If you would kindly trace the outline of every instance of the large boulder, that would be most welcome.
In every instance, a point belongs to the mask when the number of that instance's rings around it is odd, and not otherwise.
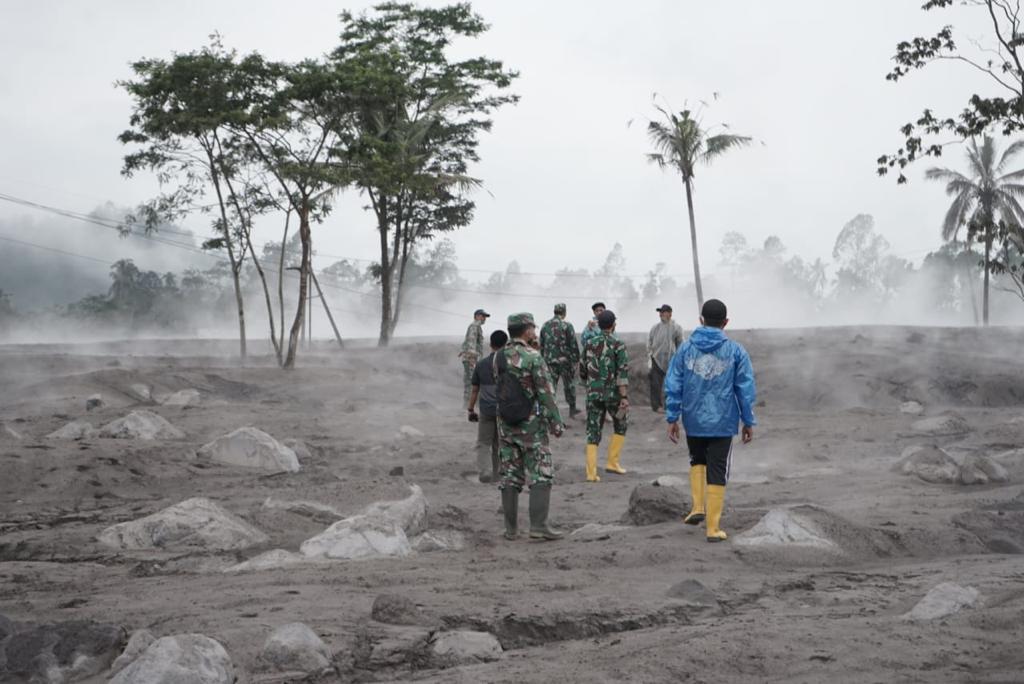
[[[773,509],[768,512],[754,527],[734,537],[734,545],[756,549],[788,548],[841,553],[841,548],[830,539],[814,520],[793,510],[785,509]]]
[[[357,514],[338,521],[319,534],[303,542],[299,551],[307,557],[357,560],[367,558],[408,555],[412,550],[409,538],[426,532],[427,502],[420,487],[412,484],[409,496],[402,500],[373,503]]]
[[[259,656],[260,663],[266,669],[279,672],[290,671],[310,674],[319,673],[329,667],[331,658],[330,650],[314,631],[302,623],[290,623],[277,628],[267,639]]]
[[[636,487],[630,496],[628,509],[622,521],[638,525],[647,525],[670,521],[677,521],[686,515],[689,509],[688,502],[683,489],[678,487],[644,484]]]
[[[375,502],[366,507],[360,514],[370,517],[387,517],[397,522],[407,535],[411,537],[422,533],[427,529],[427,501],[419,485],[410,485],[410,495],[403,499],[392,501]]]
[[[920,419],[912,424],[911,429],[918,433],[930,435],[941,436],[958,435],[970,432],[971,428],[968,422],[960,414],[952,413]]]
[[[169,439],[181,439],[185,437],[185,433],[171,425],[166,419],[152,412],[144,410],[138,410],[130,413],[105,425],[100,429],[99,436],[107,438],[135,439],[144,440]]]
[[[906,448],[902,453],[901,458],[893,468],[897,472],[906,475],[913,475],[924,481],[932,483],[956,483],[960,477],[960,466],[950,455],[940,448],[933,446],[914,445]]]
[[[233,684],[235,676],[231,658],[219,642],[200,634],[182,634],[160,638],[155,641],[136,659],[119,672],[110,680],[111,684]]]
[[[934,587],[903,617],[908,620],[924,621],[942,618],[956,613],[966,608],[972,607],[978,602],[980,595],[977,589],[946,582]]]
[[[504,655],[502,647],[497,638],[488,632],[458,630],[441,632],[434,635],[430,648],[432,659],[435,665],[441,667],[451,667],[500,660]]]
[[[108,668],[122,650],[127,638],[126,630],[118,626],[85,620],[48,624],[35,624],[15,623],[0,615],[0,681],[23,681],[53,683],[74,682],[94,677]]]
[[[116,658],[111,666],[110,671],[111,676],[119,672],[137,659],[157,638],[148,630],[144,629],[140,629],[132,633],[127,642],[122,653]]]
[[[99,541],[109,547],[117,549],[162,549],[198,548],[206,550],[238,550],[266,543],[269,539],[267,535],[208,499],[202,498],[192,498],[142,518],[108,527],[99,534]]]
[[[90,422],[78,420],[69,423],[46,436],[47,439],[62,440],[73,440],[90,439],[98,435],[98,432]]]
[[[959,479],[962,484],[968,485],[1007,482],[1010,478],[1007,469],[991,458],[978,454],[971,454],[966,457],[960,467]]]
[[[301,468],[298,459],[293,450],[285,446],[263,431],[250,427],[243,427],[216,439],[200,448],[197,453],[199,457],[223,464],[258,469],[273,473],[284,472],[296,472]]]

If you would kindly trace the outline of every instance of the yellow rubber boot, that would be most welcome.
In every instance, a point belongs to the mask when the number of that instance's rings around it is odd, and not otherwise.
[[[694,465],[690,467],[689,475],[692,503],[691,511],[684,519],[684,523],[691,525],[697,525],[704,521],[706,511],[705,506],[706,482],[706,465]]]
[[[599,482],[600,480],[597,474],[598,444],[586,444],[586,480],[589,482]]]
[[[613,434],[609,446],[607,461],[605,468],[606,472],[618,474],[626,474],[627,472],[619,463],[620,458],[625,439],[625,435]]]
[[[720,485],[707,485],[706,492],[706,507],[707,511],[706,526],[707,542],[719,542],[727,539],[727,534],[719,528],[720,521],[724,505],[725,491],[725,487]]]

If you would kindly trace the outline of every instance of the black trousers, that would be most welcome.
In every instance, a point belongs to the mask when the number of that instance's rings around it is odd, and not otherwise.
[[[693,437],[687,436],[686,440],[690,456],[691,465],[705,465],[707,469],[706,484],[726,486],[731,468],[732,437]]]
[[[658,363],[652,362],[651,369],[649,372],[650,390],[650,398],[651,408],[654,410],[660,409],[663,404],[663,389],[666,372],[659,368]]]

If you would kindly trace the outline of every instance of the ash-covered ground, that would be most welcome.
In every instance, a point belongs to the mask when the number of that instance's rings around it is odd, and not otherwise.
[[[128,635],[147,629],[153,638],[199,633],[222,644],[236,681],[637,682],[843,682],[934,681],[1020,682],[1024,677],[1024,398],[1021,331],[890,327],[730,331],[752,354],[760,394],[755,442],[735,448],[723,522],[731,540],[707,545],[702,529],[683,525],[671,507],[689,503],[687,489],[646,487],[663,474],[686,478],[687,456],[666,440],[663,417],[649,410],[640,336],[627,336],[634,363],[633,408],[623,461],[630,474],[583,482],[583,416],[552,447],[557,470],[551,520],[572,535],[553,543],[503,540],[497,488],[476,482],[473,426],[465,419],[457,342],[406,342],[388,350],[319,346],[292,372],[280,371],[267,356],[239,367],[228,342],[134,343],[0,346],[0,615],[0,679],[106,681]],[[412,484],[423,490],[427,517],[360,536],[384,549],[397,535],[409,542],[392,556],[347,560],[305,554],[309,540],[373,503],[409,498]],[[229,514],[231,529],[208,534],[166,526],[150,537],[151,548],[134,548],[109,529],[197,497],[208,499]],[[290,446],[301,464],[298,472],[273,472],[219,462],[196,452],[217,438],[249,425]],[[48,436],[76,420],[100,428],[134,411],[151,411],[182,433],[162,432],[153,439],[107,437],[80,425],[79,439]],[[269,636],[282,625],[305,623],[323,642],[316,665],[263,652]],[[141,681],[152,647],[132,663],[118,662],[121,681]],[[87,412],[87,399],[97,393],[103,404]],[[266,562],[262,569],[239,565],[256,558]]]

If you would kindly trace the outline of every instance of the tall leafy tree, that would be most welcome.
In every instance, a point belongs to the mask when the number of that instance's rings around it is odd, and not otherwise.
[[[517,96],[504,92],[516,76],[498,61],[481,57],[454,61],[449,54],[454,40],[478,37],[488,28],[466,3],[436,8],[422,8],[406,3],[387,2],[360,16],[343,11],[341,41],[330,57],[344,75],[356,113],[357,136],[347,157],[356,186],[367,196],[377,221],[381,256],[374,272],[381,284],[380,346],[388,345],[398,323],[407,268],[417,243],[469,224],[475,205],[465,194],[481,183],[468,175],[469,165],[478,161],[479,134],[491,130],[490,114],[499,107],[517,101]]]
[[[679,174],[685,190],[690,230],[692,256],[698,313],[704,301],[698,252],[697,233],[693,201],[694,181],[697,167],[702,164],[708,164],[732,149],[747,146],[752,141],[750,137],[728,133],[715,133],[716,127],[704,127],[700,112],[684,110],[676,114],[656,104],[656,108],[661,117],[660,121],[649,121],[647,131],[656,151],[647,155],[648,159],[663,169],[669,169]]]
[[[993,263],[993,246],[1000,238],[1024,223],[1024,210],[1018,201],[1024,194],[1024,169],[1009,170],[1011,163],[1024,149],[1024,141],[1013,142],[1000,155],[992,137],[985,135],[980,147],[974,137],[967,143],[967,174],[946,168],[929,168],[926,173],[927,179],[945,183],[947,195],[954,198],[941,224],[943,241],[955,241],[962,227],[967,230],[967,242],[978,241],[983,245],[983,294],[982,317],[984,326],[989,324],[990,280]]]

